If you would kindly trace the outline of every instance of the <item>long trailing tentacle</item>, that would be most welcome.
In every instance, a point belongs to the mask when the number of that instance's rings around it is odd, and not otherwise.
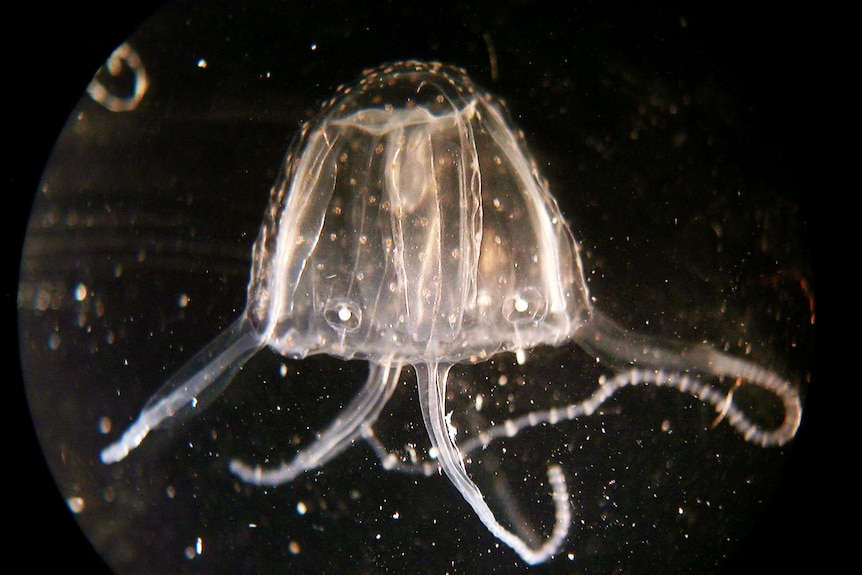
[[[546,424],[553,425],[591,415],[621,389],[638,385],[653,385],[672,388],[691,395],[713,407],[721,419],[736,429],[747,441],[766,447],[784,445],[794,437],[801,422],[802,407],[798,393],[792,385],[772,372],[748,362],[724,356],[721,361],[741,362],[734,371],[740,374],[740,382],[746,376],[752,384],[770,391],[782,402],[784,413],[783,421],[773,429],[764,429],[745,414],[732,400],[733,392],[724,394],[696,377],[683,373],[631,368],[603,381],[593,394],[580,402],[544,410],[536,410],[488,427],[458,445],[461,455],[465,456],[487,447],[496,440],[513,437],[526,429]],[[429,476],[440,471],[440,462],[436,460],[405,461],[395,453],[388,450],[369,427],[363,435],[385,469],[403,473]]]
[[[555,464],[548,468],[549,483],[552,489],[555,508],[555,525],[550,537],[538,548],[532,547],[520,537],[509,531],[498,522],[479,489],[466,472],[462,454],[453,440],[454,432],[445,413],[445,389],[450,365],[431,365],[421,364],[416,366],[421,408],[425,424],[443,470],[489,531],[501,541],[513,549],[528,564],[537,564],[545,561],[559,550],[568,533],[571,522],[571,509],[565,481],[561,468]]]
[[[801,421],[801,404],[798,391],[789,381],[771,370],[750,361],[732,356],[705,344],[688,347],[627,331],[600,312],[594,310],[589,321],[576,335],[576,341],[604,363],[615,367],[623,376],[613,378],[611,388],[596,391],[596,396],[609,395],[625,385],[644,383],[673,387],[696,396],[716,407],[717,411],[749,441],[765,447],[783,445],[794,437]],[[746,416],[732,401],[733,392],[723,395],[699,378],[709,376],[734,379],[738,386],[752,385],[770,392],[781,401],[784,409],[784,420],[774,429],[764,429]]]
[[[629,386],[648,384],[676,389],[689,394],[714,407],[716,411],[748,441],[764,447],[782,445],[792,439],[798,429],[801,418],[801,405],[797,392],[789,383],[767,370],[755,366],[747,371],[747,376],[753,378],[754,384],[772,391],[782,401],[784,408],[784,418],[781,424],[773,429],[763,429],[732,402],[732,395],[723,393],[693,376],[682,373],[634,368],[619,374],[607,380],[589,397],[580,402],[542,411],[534,411],[487,428],[474,437],[461,444],[462,452],[469,453],[484,448],[497,439],[513,437],[525,429],[545,424],[552,425],[592,414],[618,391]]]
[[[174,374],[145,405],[138,417],[119,439],[102,450],[100,456],[103,463],[110,464],[122,460],[145,439],[149,432],[158,427],[177,424],[200,412],[217,397],[221,394],[236,374],[250,357],[264,346],[262,339],[251,327],[249,322],[243,317],[236,321]]]
[[[375,422],[380,412],[396,388],[401,370],[400,366],[387,366],[376,364],[370,364],[368,378],[363,387],[347,406],[342,409],[338,417],[309,445],[298,452],[290,462],[285,462],[273,468],[264,468],[260,465],[252,466],[235,459],[230,461],[230,470],[245,482],[257,485],[277,485],[289,482],[303,472],[320,467],[346,449]]]

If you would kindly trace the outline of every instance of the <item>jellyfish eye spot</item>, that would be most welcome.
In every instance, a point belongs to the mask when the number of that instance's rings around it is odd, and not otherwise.
[[[505,298],[502,307],[502,312],[505,319],[512,324],[522,324],[532,322],[538,322],[544,319],[547,307],[546,299],[538,289],[531,287],[523,289]]]
[[[337,332],[351,332],[357,329],[361,325],[362,319],[362,310],[358,304],[348,299],[342,298],[329,300],[324,307],[324,318],[329,325]]]

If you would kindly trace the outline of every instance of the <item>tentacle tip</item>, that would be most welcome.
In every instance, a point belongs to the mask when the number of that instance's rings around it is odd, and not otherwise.
[[[100,453],[100,459],[103,464],[108,465],[116,463],[122,460],[130,453],[131,449],[124,441],[120,440],[113,443],[104,448]]]
[[[262,468],[260,465],[253,467],[238,459],[231,459],[228,466],[231,473],[232,473],[244,481],[258,477],[262,474]]]

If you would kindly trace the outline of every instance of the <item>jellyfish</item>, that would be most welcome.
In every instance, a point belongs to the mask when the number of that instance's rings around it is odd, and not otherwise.
[[[501,102],[475,85],[463,69],[435,62],[401,61],[366,70],[356,83],[341,86],[313,121],[306,124],[291,144],[276,182],[253,250],[246,309],[236,321],[164,383],[125,432],[100,453],[105,465],[122,461],[154,429],[175,425],[199,412],[221,393],[248,359],[265,346],[290,359],[322,354],[345,360],[362,359],[370,363],[365,385],[314,440],[282,464],[266,467],[232,459],[229,469],[243,481],[257,485],[281,485],[322,466],[359,440],[369,443],[386,469],[442,471],[491,533],[529,564],[542,563],[560,551],[573,521],[564,470],[557,464],[548,465],[547,473],[556,519],[550,535],[538,545],[505,528],[466,469],[466,455],[533,426],[569,421],[592,414],[621,388],[645,384],[676,389],[710,405],[748,441],[764,447],[784,445],[794,437],[802,417],[798,391],[788,380],[769,369],[702,344],[682,347],[624,330],[591,304],[578,243],[526,148],[522,134],[512,128]],[[502,352],[520,353],[539,346],[558,346],[573,341],[616,371],[585,400],[530,413],[489,427],[459,443],[447,414],[447,378],[454,364],[483,362]],[[396,388],[403,367],[414,367],[422,416],[436,460],[419,466],[403,463],[377,440],[372,427]],[[783,405],[783,422],[765,429],[733,402],[733,392],[722,392],[708,381],[722,377],[770,391]]]

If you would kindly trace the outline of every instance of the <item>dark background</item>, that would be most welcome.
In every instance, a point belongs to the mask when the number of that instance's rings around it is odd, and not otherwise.
[[[691,59],[674,61],[680,75],[703,66],[745,94],[757,111],[763,127],[761,135],[782,150],[780,161],[792,166],[805,166],[810,160],[810,143],[805,139],[815,126],[810,110],[819,72],[808,40],[817,24],[806,15],[790,11],[757,13],[749,5],[716,4],[712,7],[678,10],[703,25],[684,52],[662,41],[662,27],[650,23],[676,11],[671,4],[664,4],[662,10],[616,6],[601,9],[587,3],[586,9],[601,17],[625,22],[621,29],[632,35],[643,21],[643,37],[632,37],[633,44],[642,44],[646,58],[661,58],[664,50],[675,58],[686,51]],[[7,133],[9,147],[7,183],[15,205],[4,217],[13,237],[14,271],[18,266],[20,240],[24,235],[31,199],[56,138],[95,70],[115,46],[128,37],[156,6],[152,3],[132,6],[97,3],[82,7],[46,9],[19,17],[22,41],[10,43],[8,36],[4,52],[13,61],[6,90],[12,104],[6,104],[13,130]],[[805,423],[771,501],[739,554],[726,567],[727,572],[740,573],[791,570],[806,559],[815,558],[820,569],[840,564],[842,552],[835,548],[837,539],[836,507],[843,506],[826,487],[838,462],[823,449],[846,436],[833,434],[835,395],[820,390],[815,377],[806,401]],[[11,548],[21,550],[21,559],[38,564],[48,559],[47,554],[27,552],[24,543],[41,540],[70,567],[79,566],[98,573],[101,561],[68,512],[43,459],[27,411],[18,369],[14,373],[13,429],[6,431],[13,454],[5,479],[23,514],[5,518],[16,535]],[[818,229],[817,210],[820,197],[812,193],[802,170],[790,190],[810,217],[810,236],[816,240]],[[14,276],[3,291],[4,310],[15,309],[16,282]],[[399,10],[398,4],[382,4],[378,18],[392,18]],[[548,27],[563,25],[549,21]]]

